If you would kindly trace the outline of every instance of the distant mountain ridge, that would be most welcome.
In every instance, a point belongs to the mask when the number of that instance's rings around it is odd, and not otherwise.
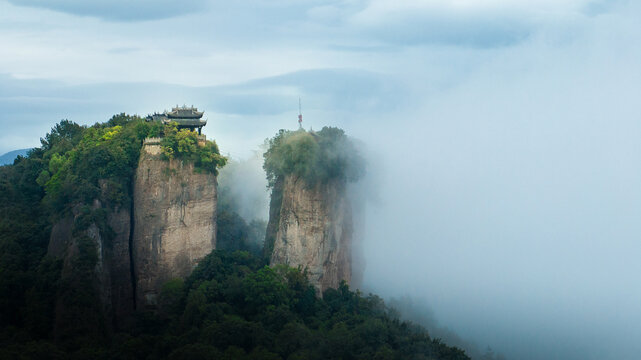
[[[31,148],[28,148],[24,149],[20,149],[11,151],[4,154],[0,156],[0,166],[13,164],[14,160],[20,155],[22,156],[26,156],[27,152],[32,149]]]

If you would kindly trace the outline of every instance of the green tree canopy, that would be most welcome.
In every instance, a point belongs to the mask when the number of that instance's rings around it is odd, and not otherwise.
[[[324,127],[320,132],[308,132],[302,129],[295,131],[280,130],[276,136],[266,141],[267,150],[264,154],[264,164],[269,186],[273,187],[279,177],[287,175],[293,175],[303,178],[308,184],[312,185],[318,182],[325,182],[331,179],[339,179],[349,181],[355,181],[364,175],[364,160],[351,139],[346,136],[343,130],[332,127]]]

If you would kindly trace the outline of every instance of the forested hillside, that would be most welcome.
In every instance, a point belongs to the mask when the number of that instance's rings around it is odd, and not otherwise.
[[[0,359],[155,359],[159,358],[180,359],[468,359],[463,352],[431,338],[424,329],[395,318],[379,297],[351,291],[345,285],[325,291],[321,299],[317,297],[303,270],[282,266],[267,267],[265,260],[246,251],[215,251],[203,260],[186,280],[175,279],[165,284],[154,311],[139,310],[124,326],[111,326],[98,304],[94,274],[99,252],[91,242],[80,240],[71,264],[64,264],[62,259],[47,255],[52,225],[68,212],[77,211],[72,230],[76,235],[85,230],[88,223],[98,224],[106,234],[110,232],[102,211],[89,206],[98,197],[108,206],[126,206],[132,200],[131,185],[143,138],[162,135],[162,155],[193,162],[198,170],[216,172],[225,162],[213,141],[199,147],[195,133],[146,122],[138,117],[121,114],[104,123],[88,127],[63,120],[42,139],[42,146],[33,150],[10,166],[0,167]],[[218,233],[225,233],[226,248],[261,252],[243,245],[243,232],[236,228],[241,221],[221,216]],[[60,321],[59,304],[66,307],[64,327],[55,329],[53,324]],[[63,267],[74,270],[64,274]]]

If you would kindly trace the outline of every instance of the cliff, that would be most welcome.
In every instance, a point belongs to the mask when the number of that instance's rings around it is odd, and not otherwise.
[[[177,277],[186,278],[200,260],[215,248],[217,187],[216,177],[212,172],[195,170],[193,160],[164,160],[158,142],[142,146],[135,171],[130,180],[130,199],[124,205],[117,205],[110,201],[114,193],[122,195],[120,185],[100,179],[98,196],[90,204],[79,202],[65,215],[55,222],[51,230],[47,253],[54,258],[62,260],[61,289],[55,300],[55,337],[64,338],[67,331],[79,326],[95,330],[97,323],[106,325],[100,331],[125,328],[135,309],[154,308],[157,296],[166,281]],[[84,314],[79,314],[78,297],[92,310]]]
[[[56,318],[54,332],[57,338],[64,337],[69,327],[78,326],[78,322],[85,323],[99,322],[104,325],[103,331],[109,331],[113,328],[122,328],[134,309],[134,303],[129,251],[130,227],[130,210],[121,208],[106,209],[100,200],[95,200],[91,207],[78,205],[73,209],[72,214],[64,217],[53,226],[48,247],[49,255],[63,260],[61,279],[61,291],[56,300]],[[78,299],[92,303],[93,312],[79,316],[78,311]],[[89,284],[91,288],[80,288]],[[84,324],[88,329],[92,325]]]
[[[328,288],[337,288],[343,279],[349,284],[352,278],[351,259],[352,225],[351,205],[346,196],[346,184],[344,180],[335,179],[309,186],[304,179],[294,175],[288,175],[276,181],[273,189],[266,243],[267,253],[271,252],[270,264],[286,264],[293,267],[299,266],[307,270],[310,281],[320,294]]]
[[[142,148],[134,182],[134,229],[132,243],[132,254],[135,285],[136,301],[138,308],[155,306],[162,284],[172,278],[188,276],[197,263],[215,248],[217,191],[216,176],[210,172],[196,172],[192,162],[173,159],[164,161],[160,154],[160,145],[146,144]]]

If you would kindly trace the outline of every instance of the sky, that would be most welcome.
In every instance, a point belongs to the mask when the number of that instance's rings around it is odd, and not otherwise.
[[[236,3],[211,0],[168,1],[0,0],[0,153],[35,146],[54,123],[64,118],[89,125],[121,112],[144,115],[182,104],[199,106],[210,121],[203,131],[234,159],[248,159],[260,152],[260,145],[281,128],[296,129],[299,96],[306,129],[337,125],[364,144],[369,157],[363,250],[365,261],[363,288],[388,297],[409,296],[424,303],[443,326],[484,348],[487,344],[510,359],[638,359],[641,352],[641,240],[641,105],[641,3],[623,0],[405,0],[250,0]]]

